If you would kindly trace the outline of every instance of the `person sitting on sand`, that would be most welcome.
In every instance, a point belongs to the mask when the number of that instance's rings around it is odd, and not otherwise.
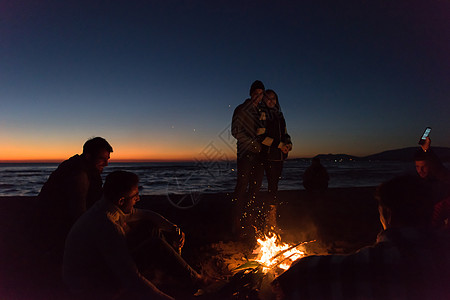
[[[326,169],[320,162],[319,156],[312,159],[312,164],[307,168],[303,176],[303,185],[307,191],[322,191],[328,188],[329,177],[328,173]]]
[[[168,295],[156,287],[146,276],[152,276],[147,271],[158,269],[170,274],[172,279],[179,279],[177,289],[181,290],[184,284],[188,293],[195,292],[197,285],[203,284],[205,280],[183,260],[178,251],[184,245],[184,235],[177,226],[158,214],[149,210],[135,209],[134,205],[139,201],[138,176],[134,173],[123,171],[115,171],[108,175],[105,180],[103,198],[99,201],[77,220],[68,235],[65,246],[63,266],[63,280],[73,293],[79,297],[90,297],[98,299],[111,299],[115,297],[122,299],[172,299]],[[167,237],[172,237],[174,244],[170,246]]]
[[[437,156],[433,151],[431,147],[431,140],[428,136],[419,150],[415,153],[414,158],[417,174],[427,186],[432,200],[434,204],[434,210],[432,222],[433,227],[449,231],[450,227],[448,223],[450,216],[450,172],[445,167]]]
[[[379,234],[375,245],[361,249],[356,253],[348,255],[339,255],[311,256],[300,259],[272,282],[273,289],[279,299],[447,299],[450,292],[450,243],[449,236],[441,232],[432,230],[429,226],[433,207],[428,198],[426,189],[417,177],[409,175],[404,175],[390,180],[380,185],[377,190],[378,207],[383,231]]]
[[[436,203],[450,196],[450,172],[445,167],[437,156],[433,151],[431,147],[431,139],[427,136],[425,143],[416,152],[414,156],[414,160],[417,174],[429,187],[433,201]]]

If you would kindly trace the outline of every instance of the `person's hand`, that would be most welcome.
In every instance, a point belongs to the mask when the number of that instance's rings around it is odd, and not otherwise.
[[[178,237],[179,237],[178,240],[174,241],[177,243],[178,248],[180,248],[180,249],[184,247],[185,241],[185,233],[180,231],[180,233]]]
[[[266,129],[267,128],[261,127],[263,128],[257,128],[256,135],[261,135],[265,133]]]
[[[288,150],[288,152],[292,150],[292,144],[290,143],[286,145],[286,146]]]
[[[183,247],[185,243],[185,236],[184,232],[181,231],[179,227],[176,227],[176,233],[173,239],[173,245],[175,249],[181,250]]]
[[[284,154],[288,154],[289,150],[287,146],[286,145],[282,147],[281,150]]]
[[[430,147],[431,143],[431,139],[428,137],[426,137],[425,142],[423,145],[421,145],[422,150],[425,152],[427,152]]]

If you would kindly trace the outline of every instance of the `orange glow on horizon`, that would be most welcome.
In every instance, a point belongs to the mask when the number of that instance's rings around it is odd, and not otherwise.
[[[147,149],[138,149],[124,148],[126,149],[116,150],[110,154],[111,157],[110,162],[157,162],[180,161],[186,161],[205,160],[205,157],[201,155],[201,151],[194,149],[186,149],[183,151],[178,151],[174,150],[170,151],[150,151]],[[38,152],[32,149],[20,148],[16,150],[12,149],[4,149],[0,150],[0,163],[24,163],[28,162],[43,163],[47,162],[54,163],[61,162],[76,154],[81,154],[82,151],[74,151],[71,149],[42,149]],[[229,154],[224,157],[230,160],[234,160],[236,155]],[[118,147],[113,148],[117,149]]]
[[[110,162],[155,162],[221,160],[236,160],[236,152],[230,148],[222,147],[220,155],[211,155],[208,157],[205,153],[205,148],[202,144],[198,145],[185,144],[183,147],[174,143],[142,144],[137,145],[129,143],[112,141],[114,151],[111,155]],[[76,154],[82,154],[82,144],[75,140],[70,142],[52,141],[47,141],[42,143],[21,141],[11,141],[5,140],[0,150],[0,163],[43,163],[47,162],[54,163],[59,163],[67,159]],[[309,155],[294,152],[289,155],[289,159],[301,157],[314,157],[317,153]]]

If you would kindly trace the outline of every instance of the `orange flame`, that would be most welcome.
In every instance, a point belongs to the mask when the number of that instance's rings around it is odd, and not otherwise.
[[[263,265],[263,272],[267,272],[276,266],[281,269],[285,270],[289,269],[289,268],[294,261],[306,255],[304,252],[291,245],[281,242],[280,237],[275,234],[269,234],[269,236],[265,235],[264,239],[256,239],[259,245],[253,252],[253,254],[257,254],[257,258],[255,260]]]

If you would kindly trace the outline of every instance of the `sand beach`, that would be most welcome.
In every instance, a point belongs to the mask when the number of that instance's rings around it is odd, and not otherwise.
[[[310,254],[321,253],[350,253],[362,247],[373,243],[381,227],[378,218],[377,206],[374,197],[375,187],[356,187],[354,188],[332,188],[320,193],[312,193],[302,190],[279,191],[279,198],[282,202],[279,208],[278,226],[282,229],[281,234],[283,241],[291,243],[316,240]],[[70,299],[69,295],[53,271],[56,266],[47,266],[40,264],[30,240],[32,226],[39,226],[29,222],[36,204],[36,197],[0,197],[0,299]],[[170,201],[166,195],[152,196],[143,196],[137,207],[151,209],[160,213],[181,227],[186,235],[186,243],[183,249],[183,257],[198,270],[211,254],[210,244],[231,242],[233,238],[230,232],[231,193],[196,194],[196,204],[191,207],[181,209],[172,205],[183,197],[189,200],[190,195],[171,196]]]

